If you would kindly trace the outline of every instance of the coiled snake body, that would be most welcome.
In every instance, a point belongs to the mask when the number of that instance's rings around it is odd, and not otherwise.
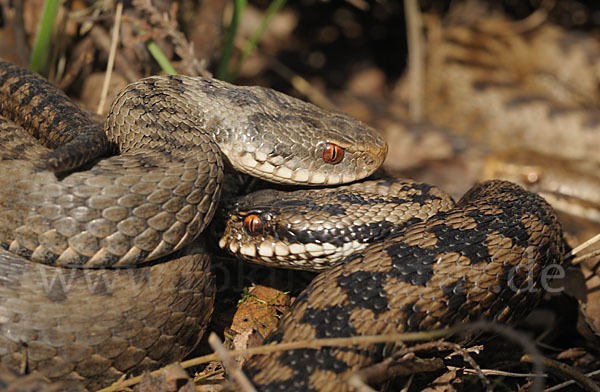
[[[212,309],[214,286],[206,271],[208,260],[200,244],[190,245],[211,219],[219,193],[223,157],[233,168],[280,183],[337,184],[362,178],[372,173],[385,157],[385,143],[368,128],[346,116],[327,114],[312,106],[267,89],[234,87],[214,80],[179,77],[145,79],[127,88],[117,99],[106,123],[106,132],[41,79],[8,64],[0,62],[0,78],[2,115],[11,118],[0,127],[2,176],[0,180],[0,259],[0,359],[15,370],[39,370],[52,378],[75,381],[93,389],[110,382],[125,372],[133,373],[180,358],[194,347]],[[392,196],[410,211],[399,227],[382,226],[394,236],[345,259],[342,264],[318,276],[300,296],[269,342],[428,329],[481,317],[507,322],[527,311],[540,295],[541,275],[546,266],[560,263],[562,252],[561,228],[551,208],[541,198],[507,182],[488,182],[473,189],[454,208],[450,200],[434,188],[415,183],[377,182],[375,188],[400,188],[404,196]],[[255,358],[246,368],[256,385],[265,390],[339,390],[348,372],[379,359],[384,347],[357,349],[298,350]],[[375,204],[375,198],[366,195],[352,196],[335,194],[338,214],[352,204]],[[121,153],[83,170],[56,176],[112,149]],[[255,253],[282,256],[287,251],[268,237]],[[314,243],[307,248],[319,257],[329,251],[324,245],[315,252]],[[386,206],[381,213],[366,214],[363,230],[370,225],[366,220],[386,214]],[[348,233],[344,236],[362,243],[362,236]],[[42,148],[21,126],[47,145]],[[250,250],[248,244],[228,248]],[[179,252],[179,258],[167,259],[171,252]],[[313,241],[316,235],[299,235]],[[197,134],[196,125],[207,129]],[[125,131],[136,126],[135,134]],[[158,134],[149,127],[158,125]]]
[[[561,265],[564,252],[561,227],[554,211],[546,201],[515,184],[504,181],[491,181],[475,186],[454,206],[452,200],[437,188],[412,181],[384,179],[370,182],[359,192],[354,184],[341,192],[338,188],[312,192],[307,204],[300,206],[297,200],[305,198],[304,191],[287,196],[262,195],[257,204],[249,207],[246,197],[230,205],[228,224],[221,245],[232,252],[250,260],[281,265],[288,256],[292,265],[318,270],[322,268],[321,257],[324,253],[336,254],[335,242],[366,244],[386,232],[391,235],[344,259],[341,264],[319,275],[299,296],[265,343],[304,341],[319,338],[344,337],[430,330],[481,318],[507,323],[517,320],[528,312],[546,289],[552,269]],[[321,349],[300,349],[252,357],[244,369],[261,391],[337,391],[354,390],[346,384],[347,376],[394,353],[393,347],[372,345],[367,347],[325,347]],[[330,225],[320,225],[319,232],[312,232],[311,220],[316,210],[328,212]],[[290,242],[288,251],[266,257],[260,247],[274,248],[284,239]],[[259,232],[242,221],[253,214],[264,220],[264,226]],[[335,228],[340,219],[356,223],[354,233]],[[256,252],[246,250],[251,237],[256,237]],[[369,202],[377,205],[371,214],[363,212]],[[294,235],[299,226],[311,233],[303,236]],[[389,209],[393,198],[401,202],[396,210]],[[291,254],[294,247],[305,251]],[[290,206],[295,206],[294,213],[290,213]]]
[[[368,127],[343,114],[328,114],[313,106],[268,89],[255,87],[241,88],[211,79],[184,77],[153,77],[129,85],[116,99],[104,129],[42,78],[5,62],[0,62],[0,141],[0,341],[0,361],[18,372],[41,370],[46,376],[95,389],[113,382],[124,373],[135,373],[180,359],[196,346],[212,310],[215,286],[208,270],[208,257],[199,243],[189,245],[210,222],[219,196],[224,164],[279,183],[330,184],[352,181],[371,174],[382,162],[386,153],[386,143]],[[121,154],[94,162],[96,158],[117,151]],[[172,260],[165,257],[174,252],[180,252]],[[89,167],[74,170],[87,162]]]

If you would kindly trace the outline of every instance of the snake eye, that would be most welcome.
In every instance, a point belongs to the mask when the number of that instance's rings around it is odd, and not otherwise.
[[[263,228],[263,224],[262,220],[259,216],[254,214],[250,214],[244,218],[243,224],[244,228],[248,231],[248,233],[252,235],[256,235],[262,233]]]
[[[323,151],[323,160],[328,163],[335,164],[340,163],[344,156],[344,148],[332,143],[328,143]]]

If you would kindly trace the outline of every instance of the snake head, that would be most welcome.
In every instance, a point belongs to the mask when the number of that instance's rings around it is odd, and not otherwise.
[[[317,271],[329,268],[334,263],[344,256],[342,249],[344,244],[332,244],[332,233],[337,230],[331,223],[323,225],[323,221],[340,212],[335,208],[330,210],[328,201],[321,195],[317,196],[318,202],[312,199],[314,190],[306,190],[287,192],[269,189],[255,192],[222,204],[221,217],[225,223],[219,243],[220,247],[237,257],[252,262],[272,266]],[[349,244],[356,241],[349,240],[344,250],[349,250]]]
[[[359,180],[371,175],[384,161],[388,148],[386,142],[374,129],[344,113],[326,111],[316,106],[267,88],[233,86],[229,91],[228,99],[236,101],[238,105],[230,108],[230,114],[208,123],[216,124],[212,131],[221,150],[233,168],[241,172],[276,183],[315,186],[343,184]]]
[[[271,190],[258,191],[223,204],[221,219],[225,222],[219,246],[238,257],[256,263],[288,268],[318,271],[326,269],[367,246],[403,229],[407,225],[426,219],[435,212],[449,209],[453,204],[451,198],[434,187],[410,181],[391,179],[382,179],[356,183],[352,185],[333,188],[306,189],[290,192]]]

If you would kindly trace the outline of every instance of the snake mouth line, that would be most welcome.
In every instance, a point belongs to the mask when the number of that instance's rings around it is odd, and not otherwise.
[[[351,173],[343,173],[327,172],[323,170],[316,170],[300,168],[296,169],[291,169],[284,165],[276,166],[268,161],[260,162],[250,153],[246,153],[240,159],[241,166],[236,166],[237,169],[251,175],[257,175],[270,181],[277,183],[300,185],[336,185],[353,182],[369,175],[374,170],[369,170],[370,164],[366,163]]]
[[[230,237],[225,236],[218,241],[220,247],[229,251],[233,254],[253,262],[265,265],[313,271],[322,271],[331,268],[332,265],[340,261],[346,257],[365,248],[369,244],[364,242],[356,241],[345,242],[340,246],[336,246],[330,243],[316,244],[318,243],[286,243],[282,241],[277,241],[265,240],[257,244],[249,243],[242,243]]]

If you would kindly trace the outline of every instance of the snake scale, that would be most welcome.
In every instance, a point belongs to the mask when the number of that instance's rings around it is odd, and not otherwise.
[[[346,183],[368,176],[385,158],[386,144],[367,127],[344,115],[332,114],[268,89],[236,87],[210,79],[179,77],[148,78],[129,86],[115,101],[104,130],[40,78],[6,63],[0,63],[1,113],[7,118],[0,127],[2,177],[0,191],[0,252],[0,359],[15,371],[38,370],[50,378],[83,384],[89,390],[106,384],[126,373],[136,373],[182,357],[196,345],[212,309],[215,289],[208,271],[208,257],[200,242],[193,242],[213,216],[224,165],[280,183],[309,185]],[[366,240],[358,234],[336,232],[328,223],[329,241],[310,230],[293,234],[299,239],[308,239],[318,260],[334,237],[354,239],[363,249],[348,256],[339,265],[319,275],[299,297],[267,342],[274,342],[431,329],[483,317],[507,323],[524,315],[539,298],[546,267],[560,264],[564,250],[560,225],[551,207],[543,199],[509,182],[493,181],[476,186],[456,204],[435,187],[408,181],[381,180],[334,190],[334,203],[315,198],[314,202],[287,202],[291,205],[326,210],[335,203],[334,215],[371,204],[391,203],[376,213],[362,213],[362,220],[354,223],[387,240],[363,247]],[[343,390],[346,375],[393,352],[393,347],[303,349],[255,357],[244,367],[259,390]],[[262,256],[291,254],[272,243],[256,250]],[[391,204],[402,205],[403,218],[392,218]],[[264,233],[268,228],[237,219],[247,228]],[[387,224],[371,225],[368,220],[389,216]],[[391,192],[374,198],[368,187]],[[57,276],[61,284],[48,286],[48,276]],[[153,133],[149,124],[157,125],[164,133]],[[97,160],[101,156],[116,151],[119,155]],[[139,128],[132,135],[123,128]],[[71,170],[91,160],[83,169]]]

